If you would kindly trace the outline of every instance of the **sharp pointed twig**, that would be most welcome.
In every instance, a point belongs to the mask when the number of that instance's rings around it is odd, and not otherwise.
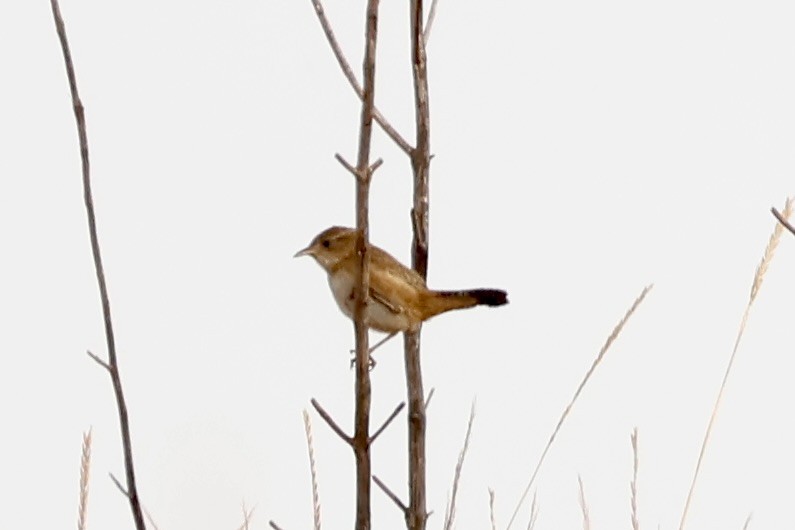
[[[312,398],[310,402],[321,417],[338,436],[349,445],[352,445],[352,438],[346,434],[343,430],[333,419],[317,401],[316,399]]]
[[[370,438],[369,442],[372,446],[372,444],[378,437],[398,415],[402,411],[405,406],[405,402],[401,402],[393,411],[390,415],[384,422],[381,426]]]
[[[393,491],[389,488],[375,475],[372,476],[373,480],[376,484],[401,510],[404,514],[407,512],[408,508]]]

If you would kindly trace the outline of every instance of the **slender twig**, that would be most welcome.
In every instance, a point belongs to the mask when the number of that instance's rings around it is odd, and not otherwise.
[[[360,179],[361,177],[359,170],[348,162],[341,154],[335,153],[334,157],[339,163],[357,179]],[[379,158],[374,163],[370,165],[368,172],[371,176],[383,163],[383,159]],[[372,348],[374,349],[380,345],[380,343]],[[387,339],[392,337],[390,335]]]
[[[109,372],[113,372],[111,366],[99,357],[91,352],[92,351],[87,351],[87,355],[98,364]]]
[[[582,513],[583,519],[583,530],[590,530],[590,515],[588,505],[586,501],[583,483],[582,479],[580,475],[578,475],[579,492],[579,496],[578,498]]]
[[[748,530],[752,517],[753,513],[749,513],[749,514],[745,521],[743,526],[743,530]]]
[[[425,27],[423,35],[424,41],[425,46],[427,47],[430,38],[432,27],[436,17],[436,12],[437,8],[438,0],[432,0],[427,21]]]
[[[638,430],[635,426],[631,435],[631,441],[633,456],[633,474],[630,486],[631,492],[631,521],[633,530],[639,530],[640,526],[639,524],[637,500],[637,482],[639,463],[638,438]]]
[[[89,491],[89,482],[91,455],[92,433],[92,429],[89,430],[83,434],[80,471],[79,484],[80,489],[79,494],[78,519],[78,530],[85,530],[86,526],[87,507]]]
[[[405,515],[409,509],[392,490],[382,481],[375,475],[373,475],[373,480],[376,484],[401,510]]]
[[[405,407],[405,402],[401,402],[393,411],[390,415],[384,422],[381,426],[370,438],[370,443],[371,445],[378,437],[398,415]]]
[[[610,347],[619,335],[628,320],[634,313],[645,298],[651,289],[652,285],[645,287],[607,338],[596,358],[580,383],[569,403],[564,410],[549,439],[539,459],[528,483],[516,507],[506,528],[510,529],[535,480],[544,461],[557,435],[581,393],[584,387],[588,382]]]
[[[731,370],[733,366],[739,346],[747,324],[751,308],[761,287],[764,276],[774,255],[783,231],[783,224],[779,221],[775,226],[754,277],[748,302],[744,311],[733,348],[718,393],[705,433],[688,493],[680,522],[679,530],[683,530],[695,488],[707,447]],[[793,205],[792,200],[787,198],[782,215],[784,220],[788,220],[792,214]]]
[[[272,520],[269,521],[269,526],[274,530],[284,530],[279,526]]]
[[[471,408],[468,422],[463,446],[459,454],[455,469],[451,495],[449,507],[445,515],[445,521],[442,527],[446,530],[452,530],[454,524],[456,512],[456,504],[461,475],[466,455],[468,450],[471,437],[475,414],[475,402],[473,401]]]
[[[320,0],[312,0],[314,8],[322,28],[332,49],[334,55],[346,78],[360,99],[364,100],[364,91],[360,85],[337,40],[331,25],[326,16],[324,9]],[[372,116],[385,132],[405,153],[410,154],[413,149],[408,143],[392,126],[374,105],[372,108]]]
[[[312,398],[310,401],[312,405],[321,417],[338,436],[349,445],[352,445],[352,438],[346,434],[342,428],[336,423],[330,415],[319,403],[316,399]]]
[[[428,394],[427,398],[425,399],[424,406],[426,410],[426,412],[433,397],[435,392],[435,387],[432,387]]]
[[[109,477],[114,484],[118,489],[125,497],[129,498],[129,494],[128,492],[115,476],[111,473],[109,473]]]
[[[795,235],[795,227],[775,208],[771,208],[771,211],[778,221],[794,235]]]
[[[308,412],[304,409],[303,417],[307,442],[310,468],[312,495],[313,514],[314,530],[321,530],[321,517],[318,485],[316,465],[314,453],[313,440],[311,421]]]
[[[355,167],[351,164],[339,153],[335,153],[335,159],[347,170],[356,178],[358,179],[359,175]]]
[[[109,362],[107,364],[115,394],[121,430],[127,486],[126,490],[136,529],[143,530],[145,525],[137,491],[133,461],[128,414],[119,373],[109,299],[96,225],[96,221],[91,188],[89,152],[84,108],[79,96],[74,66],[64,24],[58,0],[51,0],[51,8],[64,59],[78,133],[81,158],[84,199],[94,265],[100,294]]]

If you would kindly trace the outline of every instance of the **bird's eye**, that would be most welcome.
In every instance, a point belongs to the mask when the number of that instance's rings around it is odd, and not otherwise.
[[[322,241],[322,246],[326,248],[329,248],[330,246],[330,241],[327,239]]]

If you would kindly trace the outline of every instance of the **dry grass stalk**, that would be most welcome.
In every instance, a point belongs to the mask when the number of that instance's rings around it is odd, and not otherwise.
[[[527,530],[533,530],[537,519],[539,510],[537,503],[537,493],[534,492],[533,499],[531,503],[531,508],[529,521],[528,523]]]
[[[313,514],[314,530],[320,530],[321,526],[320,504],[319,500],[318,485],[313,443],[313,436],[311,422],[308,412],[304,409],[303,414],[304,425],[308,448],[310,468],[312,492]]]
[[[473,401],[470,412],[464,443],[456,464],[452,488],[451,499],[445,515],[444,530],[452,530],[455,518],[457,495],[464,461],[468,450],[475,414],[475,402]]]
[[[585,497],[584,488],[582,479],[580,475],[578,475],[579,493],[579,503],[582,511],[583,519],[583,530],[590,530],[590,515],[588,506]]]
[[[91,456],[92,434],[92,429],[89,430],[83,434],[79,484],[80,488],[79,495],[78,526],[78,530],[86,530],[86,525],[87,507],[89,491],[89,476]]]
[[[244,517],[243,523],[238,528],[238,530],[249,530],[250,526],[250,521],[253,514],[254,508],[251,508],[249,511],[247,508],[245,502],[243,502],[242,507],[243,519]]]
[[[637,479],[639,463],[638,448],[638,429],[635,427],[631,436],[631,442],[633,453],[633,477],[630,485],[631,489],[631,514],[632,530],[638,530],[640,528],[638,516],[637,495]]]
[[[746,327],[751,308],[761,287],[765,275],[772,260],[784,229],[781,223],[777,222],[765,250],[761,261],[755,273],[748,302],[744,311],[730,358],[708,423],[687,497],[680,522],[679,530],[684,529],[687,516],[708,443],[714,426],[718,411],[737,352],[738,348]],[[787,221],[792,214],[793,206],[792,199],[788,198],[781,216]]]
[[[784,228],[781,223],[777,223],[771,236],[759,266],[758,267],[753,281],[749,304],[753,303],[760,288],[765,274],[781,238]],[[793,206],[793,202],[791,198],[787,198],[785,202],[785,206],[781,214],[782,218],[788,222],[792,214]]]
[[[492,530],[497,530],[495,511],[495,493],[493,489],[489,488],[488,490],[489,496],[489,503],[490,521]]]
[[[650,285],[645,287],[622,318],[615,327],[606,340],[594,361],[577,388],[571,400],[564,410],[546,445],[526,487],[516,507],[506,528],[506,530],[510,529],[536,478],[549,450],[557,435],[585,386],[611,346],[623,329],[626,323],[643,301],[654,285]]]

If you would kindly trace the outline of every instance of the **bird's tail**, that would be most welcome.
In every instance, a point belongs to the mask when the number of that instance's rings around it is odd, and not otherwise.
[[[479,305],[496,306],[500,306],[508,303],[507,292],[495,289],[472,289],[474,290],[452,291],[431,291],[424,305],[424,310],[423,321],[434,316],[451,310],[467,308]]]

